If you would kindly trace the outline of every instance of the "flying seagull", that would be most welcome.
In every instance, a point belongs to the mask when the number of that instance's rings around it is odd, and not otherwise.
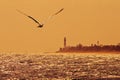
[[[39,22],[34,18],[31,16],[30,16],[23,12],[19,10],[17,10],[18,12],[26,16],[34,21],[34,22],[38,24],[38,28],[42,28],[44,25],[44,24]],[[58,14],[64,10],[64,8],[61,9],[57,12],[53,14],[53,15],[49,17],[49,19],[54,16]]]

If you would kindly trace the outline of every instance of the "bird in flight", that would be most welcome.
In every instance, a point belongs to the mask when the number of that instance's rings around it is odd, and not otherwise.
[[[36,23],[38,24],[38,28],[42,28],[43,27],[45,23],[41,23],[36,20],[36,19],[31,16],[30,16],[23,12],[19,10],[17,10],[18,12],[26,16],[31,19]],[[61,9],[52,15],[50,16],[49,17],[47,20],[52,18],[54,16],[58,14],[64,10],[64,8]]]

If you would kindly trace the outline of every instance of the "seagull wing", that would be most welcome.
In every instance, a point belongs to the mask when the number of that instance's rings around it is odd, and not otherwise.
[[[32,20],[40,25],[40,23],[32,17],[31,16],[27,16],[31,19],[32,19]]]
[[[27,15],[27,14],[22,12],[19,10],[17,10],[18,12],[26,16],[31,19],[38,24],[41,25],[38,21],[31,16]]]
[[[56,15],[63,11],[65,9],[63,8],[61,9],[57,12],[47,18],[47,20],[43,22],[45,24],[47,22]]]
[[[57,12],[54,14],[52,15],[57,15],[58,14],[64,10],[64,8],[61,9]]]
[[[20,11],[20,10],[17,9],[15,10],[22,14],[26,16],[29,16],[27,14]]]

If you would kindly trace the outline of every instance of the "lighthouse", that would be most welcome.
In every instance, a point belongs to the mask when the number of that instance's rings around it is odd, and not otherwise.
[[[64,37],[64,48],[66,48],[66,37]]]

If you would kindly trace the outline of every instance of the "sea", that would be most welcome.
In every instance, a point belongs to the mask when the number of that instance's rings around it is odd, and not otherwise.
[[[104,53],[106,52],[101,53],[97,53],[93,52],[95,53],[0,53],[0,80],[120,80],[120,53],[118,52]]]

